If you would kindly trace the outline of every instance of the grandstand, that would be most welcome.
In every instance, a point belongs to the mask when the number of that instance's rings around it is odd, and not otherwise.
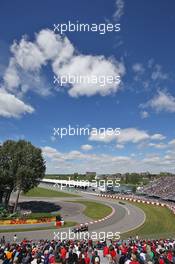
[[[166,200],[175,201],[175,176],[170,176],[166,177],[162,177],[151,182],[145,187],[143,188],[142,192],[147,195],[150,196],[157,197]]]
[[[142,264],[150,263],[161,264],[171,264],[175,262],[175,240],[165,239],[167,240],[148,240],[150,241],[135,239],[130,239],[126,241],[119,240],[115,241],[100,241],[94,242],[90,240],[88,241],[83,240],[77,241],[66,240],[64,241],[45,240],[36,242],[24,240],[19,242],[10,243],[6,243],[4,237],[1,241],[0,250],[0,262],[6,263],[25,264],[41,264],[45,263],[50,264],[54,263],[61,264],[113,264],[117,263]]]

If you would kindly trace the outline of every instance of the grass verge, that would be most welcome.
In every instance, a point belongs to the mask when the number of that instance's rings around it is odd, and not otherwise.
[[[91,201],[82,201],[76,200],[78,201],[68,201],[71,202],[83,204],[86,207],[84,211],[83,210],[84,215],[85,215],[90,218],[94,220],[98,220],[103,218],[107,216],[112,212],[112,208],[104,204]]]
[[[28,197],[79,197],[79,195],[67,193],[61,191],[57,191],[43,188],[41,187],[35,187],[25,194],[24,195]]]
[[[120,236],[123,238],[134,237],[137,235],[141,238],[152,238],[156,239],[161,238],[175,237],[175,217],[174,215],[168,208],[164,207],[150,205],[131,203],[135,205],[144,211],[146,215],[146,219],[143,225],[136,229],[132,231],[125,233]]]

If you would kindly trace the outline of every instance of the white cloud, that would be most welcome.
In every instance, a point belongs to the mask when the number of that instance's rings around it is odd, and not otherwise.
[[[72,151],[71,151],[67,153],[64,154],[64,158],[67,160],[80,160],[86,158],[88,158],[88,156],[85,156],[87,155],[80,152],[81,151],[74,150]]]
[[[113,16],[113,18],[117,21],[121,19],[121,18],[124,14],[124,10],[125,4],[124,0],[116,0],[115,5],[116,3],[116,11]]]
[[[54,148],[47,146],[46,146],[42,148],[43,154],[44,156],[50,159],[55,160],[60,160],[64,159],[62,154]]]
[[[168,74],[163,72],[162,70],[162,66],[158,64],[156,64],[153,71],[151,76],[152,80],[156,81],[157,80],[164,80],[168,79]]]
[[[166,137],[163,135],[158,133],[151,136],[152,141],[153,140],[164,140]]]
[[[118,149],[123,149],[124,147],[125,146],[121,144],[117,144],[116,147]]]
[[[145,119],[149,117],[149,113],[146,111],[141,111],[140,114],[141,118],[144,119]]]
[[[122,77],[125,73],[125,69],[123,64],[118,62],[115,60],[107,59],[103,56],[79,55],[74,55],[68,62],[61,65],[53,63],[53,68],[54,72],[58,77],[65,76],[69,75],[70,76],[78,76],[85,77],[90,80],[89,82],[83,82],[67,83],[70,85],[69,94],[70,96],[74,97],[86,95],[87,96],[91,96],[97,94],[104,96],[113,93],[117,92],[120,87],[120,83],[116,82],[115,78],[118,76]],[[112,82],[106,81],[109,75],[113,77]],[[97,81],[91,82],[92,76],[97,77]],[[105,79],[105,82],[101,79]]]
[[[12,117],[16,118],[21,116],[22,114],[29,113],[33,113],[34,111],[33,107],[30,107],[32,106],[26,104],[22,101],[17,98],[13,95],[9,93],[8,93],[2,89],[0,89],[0,116],[6,117],[8,118]]]
[[[29,41],[24,37],[23,37],[19,43],[14,42],[11,48],[11,50],[13,54],[17,64],[18,65],[23,69],[27,71],[33,71],[40,70],[41,66],[45,63],[45,59],[42,52],[36,44]]]
[[[65,85],[70,96],[75,97],[86,95],[87,96],[92,96],[98,94],[105,96],[117,92],[120,87],[120,83],[117,83],[115,78],[118,76],[121,77],[125,74],[125,68],[123,64],[114,59],[106,58],[103,56],[84,55],[75,50],[74,46],[71,43],[66,36],[61,36],[48,29],[44,29],[37,34],[35,34],[35,40],[32,42],[28,40],[24,35],[18,43],[15,41],[11,47],[12,56],[9,60],[9,64],[4,72],[3,81],[1,84],[7,92],[14,95],[19,101],[24,97],[27,92],[31,90],[36,93],[43,96],[48,96],[54,89],[59,91],[62,87],[56,88],[58,87],[51,87],[43,73],[44,66],[51,66],[54,75],[55,75],[59,78],[65,75],[81,75],[90,78],[93,76],[97,76],[97,83],[77,83],[73,84],[68,81]],[[101,87],[101,80],[99,76],[105,79],[111,76],[114,78],[112,82],[106,82]],[[30,106],[26,105],[25,112],[32,112]],[[5,108],[3,112],[7,112]],[[1,107],[1,113],[2,111],[2,105]]]
[[[61,37],[60,35],[56,34],[54,34],[51,30],[43,29],[45,30],[41,30],[36,36],[36,42],[39,47],[41,50],[45,59],[46,60],[50,60],[54,61],[57,60],[57,62],[55,63],[61,62],[72,57],[74,52],[74,47],[66,37]]]
[[[163,92],[164,91],[158,91],[158,94],[146,103],[141,106],[141,107],[146,108],[146,107],[150,107],[156,111],[158,113],[162,111],[171,112],[169,113],[174,113],[175,111],[175,96],[174,98],[171,94]]]
[[[122,156],[106,154],[100,153],[102,154],[84,154],[79,151],[74,150],[66,153],[61,153],[57,150],[48,146],[43,148],[43,153],[46,159],[47,168],[47,172],[52,173],[71,173],[75,172],[84,173],[89,170],[94,171],[98,173],[104,173],[127,172],[139,172],[148,171],[152,172],[169,171],[173,171],[174,168],[175,158],[173,153],[169,153],[168,155],[160,156],[157,154],[147,155],[139,159],[138,155]]]
[[[141,141],[149,139],[150,136],[149,135],[146,131],[135,129],[137,128],[125,128],[127,129],[122,129],[119,136],[117,137],[117,141],[121,143],[126,143],[128,142],[137,143]]]
[[[145,70],[142,64],[140,63],[136,63],[134,64],[133,64],[132,68],[134,72],[139,74],[143,74]]]
[[[147,63],[146,62],[142,63],[143,62],[137,62],[132,65],[133,76],[132,80],[133,79],[131,83],[130,81],[130,86],[133,87],[134,91],[138,88],[137,87],[140,89],[142,87],[144,91],[151,91],[155,89],[155,87],[157,88],[162,86],[166,84],[165,81],[171,80],[171,73],[168,73],[164,72],[163,68],[160,64],[156,64],[154,60],[153,59],[149,59]]]
[[[75,97],[83,95],[91,96],[97,94],[104,96],[118,91],[120,83],[115,81],[117,76],[122,77],[125,73],[125,68],[123,64],[113,59],[108,59],[103,56],[84,55],[77,52],[66,36],[61,36],[48,29],[44,29],[37,34],[35,41],[31,42],[24,36],[18,43],[16,42],[12,45],[11,50],[13,56],[10,59],[8,68],[6,70],[4,77],[4,82],[7,89],[17,93],[17,89],[19,94],[24,94],[31,89],[42,95],[48,95],[48,86],[41,73],[44,66],[51,66],[53,73],[59,78],[66,75],[80,76],[87,77],[90,79],[94,76],[97,76],[97,82],[84,83],[80,82],[70,83],[68,80],[65,86],[67,86],[69,95]],[[109,82],[107,81],[101,85],[102,80],[98,78],[108,78],[108,76],[112,76],[114,80]]]
[[[167,145],[162,143],[157,144],[155,143],[151,143],[147,144],[151,147],[153,147],[159,149],[163,149],[167,147]]]
[[[150,140],[162,140],[166,138],[163,135],[159,134],[155,134],[151,135],[147,132],[143,130],[141,130],[134,128],[126,128],[124,129],[120,129],[120,134],[118,135],[116,135],[115,131],[109,135],[108,133],[102,134],[103,133],[92,134],[90,135],[89,140],[94,141],[104,142],[105,143],[109,143],[113,141],[118,141],[116,142],[120,145],[128,143],[137,143]]]
[[[93,146],[88,144],[84,144],[86,145],[82,145],[81,148],[82,150],[87,151],[94,149],[93,148]]]
[[[5,85],[8,89],[12,90],[14,88],[18,87],[20,84],[20,78],[18,74],[18,72],[16,66],[15,60],[16,59],[12,58],[9,63],[9,65],[5,72],[4,79]]]
[[[47,146],[44,147],[42,149],[44,156],[48,158],[56,161],[60,161],[65,160],[63,161],[69,160],[73,160],[78,159],[76,160],[82,159],[86,157],[89,157],[79,151],[75,150],[69,151],[71,152],[63,153],[60,152],[54,148]]]
[[[171,140],[168,144],[171,146],[175,146],[175,139]]]
[[[108,143],[114,140],[116,140],[117,136],[114,131],[113,132],[109,134],[110,133],[99,133],[101,132],[97,133],[99,132],[95,133],[91,133],[90,137],[89,135],[89,140],[92,141],[96,141],[101,142]]]

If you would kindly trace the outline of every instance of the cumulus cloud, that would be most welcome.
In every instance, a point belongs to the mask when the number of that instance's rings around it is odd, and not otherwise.
[[[9,65],[5,72],[4,79],[5,85],[9,90],[13,90],[11,89],[18,87],[20,84],[20,78],[18,74],[18,69],[17,71],[16,63],[14,58],[13,58],[11,59],[10,60]]]
[[[135,73],[142,74],[143,74],[145,70],[142,64],[140,63],[135,63],[134,65],[133,63],[132,69]]]
[[[45,157],[47,162],[47,172],[52,173],[58,172],[59,173],[72,173],[75,171],[81,173],[85,173],[85,171],[95,171],[98,173],[134,172],[139,172],[148,171],[152,172],[169,171],[173,171],[174,167],[175,158],[174,153],[170,153],[163,156],[157,154],[147,155],[139,159],[138,155],[132,154],[127,156],[123,156],[106,154],[100,153],[102,154],[96,154],[90,153],[92,154],[87,153],[85,154],[79,151],[74,150],[66,153],[65,152],[61,153],[56,149],[47,146],[42,148]]]
[[[66,87],[69,95],[73,97],[84,96],[92,96],[98,94],[103,96],[117,92],[120,87],[120,82],[116,82],[116,77],[121,78],[125,73],[125,68],[123,64],[114,59],[106,58],[103,56],[99,56],[85,55],[78,52],[66,36],[61,36],[48,29],[44,29],[35,35],[35,40],[31,41],[24,35],[19,42],[16,41],[12,44],[11,49],[12,56],[9,60],[9,64],[4,73],[2,85],[6,91],[15,96],[20,101],[29,90],[43,96],[47,96],[54,91],[58,90],[59,91],[62,87],[51,87],[43,73],[45,67],[50,67],[54,75],[59,79],[66,75],[86,76],[91,79],[92,76],[96,76],[98,81],[95,83],[84,83],[78,82],[72,83],[68,80],[63,87]],[[113,77],[113,81],[105,82],[102,86],[99,78],[98,80],[99,75],[106,79],[109,75]],[[32,111],[26,109],[27,113]]]
[[[78,82],[72,83],[68,81],[64,84],[67,86],[69,95],[75,97],[83,95],[91,96],[96,94],[105,95],[115,92],[119,89],[119,82],[116,82],[116,76],[122,77],[125,73],[125,68],[123,64],[113,59],[106,58],[103,56],[84,55],[77,52],[66,36],[61,36],[48,29],[45,29],[36,34],[34,42],[29,41],[25,35],[18,43],[15,41],[11,47],[12,56],[10,60],[4,76],[4,83],[8,90],[13,91],[21,89],[22,94],[26,92],[30,89],[37,92],[45,95],[48,90],[47,85],[44,85],[46,81],[42,81],[43,77],[41,73],[44,66],[51,66],[53,72],[59,80],[63,76],[71,75],[76,76],[85,76],[89,78],[93,76],[104,76],[106,79],[109,75],[113,77],[113,81],[109,82],[107,81],[102,87],[99,80],[96,83],[92,82],[81,83]],[[46,91],[42,90],[46,89]]]
[[[168,142],[170,143],[167,143],[171,146],[175,147],[175,139],[174,139]]]
[[[120,134],[117,135],[114,130],[113,133],[107,134],[109,133],[101,134],[103,133],[92,134],[90,135],[89,140],[93,141],[97,141],[107,143],[114,141],[118,141],[116,142],[120,145],[118,146],[128,143],[135,143],[133,144],[139,143],[144,141],[153,140],[162,140],[166,138],[161,134],[157,133],[157,134],[150,135],[147,131],[141,130],[134,128],[126,128],[124,129],[120,129]]]
[[[144,140],[149,139],[149,136],[147,132],[140,130],[139,130],[135,128],[128,128],[124,129],[121,129],[119,135],[116,135],[114,131],[111,135],[107,134],[103,135],[99,133],[100,134],[94,135],[92,134],[89,138],[89,140],[99,141],[106,142],[110,142],[114,140],[115,140],[119,143],[129,143],[127,142],[137,143]]]
[[[55,34],[50,30],[44,29],[45,30],[41,30],[36,36],[36,42],[42,52],[45,59],[46,60],[56,61],[56,64],[64,62],[68,59],[72,57],[74,52],[75,51],[73,46],[68,39],[69,38],[63,37],[59,36],[61,35]]]
[[[126,143],[128,142],[137,143],[141,141],[149,139],[150,136],[149,135],[146,131],[135,129],[137,128],[125,128],[127,129],[122,129],[119,136],[117,137],[117,141],[121,143]]]
[[[86,95],[87,96],[91,96],[97,94],[104,96],[113,93],[117,92],[120,87],[120,83],[115,81],[117,76],[122,77],[125,73],[125,69],[123,64],[111,59],[107,59],[103,56],[79,55],[74,55],[68,62],[61,65],[53,64],[54,68],[54,72],[59,79],[62,76],[67,76],[69,73],[69,76],[77,76],[82,78],[86,78],[90,81],[83,82],[78,81],[74,83],[67,83],[70,85],[69,94],[70,96],[74,97]],[[112,77],[112,81],[107,80],[109,76]],[[97,80],[92,82],[92,78],[94,78],[94,75]]]
[[[42,52],[41,51],[38,46],[35,43],[28,41],[24,36],[19,43],[19,44],[16,42],[14,42],[11,48],[11,51],[13,54],[17,64],[18,65],[23,69],[27,71],[31,71],[40,70],[41,66],[45,63],[45,59]]]
[[[65,153],[67,152],[63,153],[59,152],[57,149],[47,146],[46,146],[42,148],[43,154],[45,157],[55,161],[60,161],[65,160],[63,161],[74,160],[80,160],[86,158],[90,157],[87,155],[89,154],[85,154],[81,152],[76,150],[72,150],[72,151]]]
[[[89,137],[89,140],[92,141],[96,141],[101,142],[108,143],[114,140],[116,140],[117,136],[115,132],[109,133],[111,134],[107,133],[103,133],[97,132],[99,133],[91,133]]]
[[[162,91],[158,91],[158,93],[150,100],[144,104],[141,105],[141,107],[146,108],[150,107],[158,113],[162,111],[173,113],[175,112],[175,97],[168,93]]]
[[[88,144],[84,144],[86,145],[82,145],[81,148],[81,149],[85,151],[89,151],[93,149],[93,146]]]
[[[28,113],[32,113],[34,112],[34,108],[29,105],[24,103],[24,102],[17,98],[12,94],[6,92],[6,91],[1,88],[0,89],[0,116],[6,117],[8,118],[12,117],[16,118],[21,116],[23,114]]]
[[[164,140],[166,137],[163,135],[159,133],[152,135],[151,138],[153,140]]]
[[[153,147],[159,149],[164,149],[168,146],[166,144],[160,143],[156,144],[158,143],[151,143],[151,141],[148,145],[148,146]]]
[[[149,113],[146,111],[141,111],[140,114],[141,118],[144,119],[145,119],[149,117]]]

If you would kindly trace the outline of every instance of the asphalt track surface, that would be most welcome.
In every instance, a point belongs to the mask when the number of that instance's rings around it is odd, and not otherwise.
[[[110,232],[114,233],[123,233],[131,230],[136,228],[144,223],[145,219],[145,215],[143,211],[137,207],[128,203],[120,204],[119,202],[112,199],[107,199],[103,198],[87,193],[80,192],[82,197],[77,197],[47,198],[21,197],[20,200],[21,202],[26,201],[46,201],[52,202],[61,206],[60,212],[64,218],[65,221],[74,221],[79,223],[83,223],[93,221],[87,217],[83,213],[84,207],[82,204],[67,202],[66,201],[90,200],[96,202],[105,204],[113,208],[113,215],[109,218],[101,222],[95,223],[89,225],[89,230],[88,235],[94,237],[94,233],[99,238],[101,237],[100,233],[106,234]],[[60,228],[62,229],[57,229],[17,232],[17,236],[19,241],[25,238],[30,240],[51,239],[58,239],[62,237],[67,238],[78,239],[83,239],[83,233],[81,233],[81,238],[77,233],[75,238],[72,233],[70,235],[72,228]],[[4,231],[10,229],[27,228],[38,227],[43,225],[38,224],[36,225],[32,225],[0,226],[0,230],[3,230],[4,232],[0,234],[0,238],[4,235],[7,241],[12,241],[15,233],[8,233]],[[49,226],[54,224],[45,224],[44,226]]]

